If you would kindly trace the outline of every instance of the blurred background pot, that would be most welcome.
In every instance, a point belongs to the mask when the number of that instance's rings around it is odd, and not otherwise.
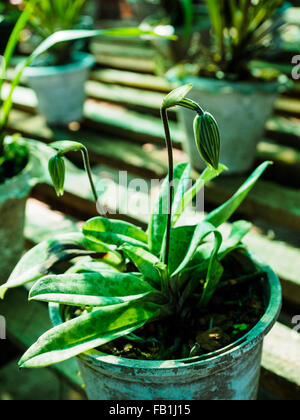
[[[29,165],[18,175],[13,178],[9,179],[4,183],[0,185],[0,284],[6,283],[8,276],[9,276],[22,255],[24,244],[24,235],[25,211],[26,201],[30,191],[30,177],[28,169]]]
[[[277,320],[281,307],[281,286],[276,274],[268,267],[262,265],[253,258],[254,260],[266,274],[264,284],[266,311],[257,325],[247,334],[235,343],[221,350],[199,358],[177,361],[147,361],[133,360],[117,357],[94,351],[87,352],[77,358],[80,371],[86,386],[87,397],[91,400],[256,400],[259,382],[263,340],[265,336],[271,329]],[[50,304],[49,309],[52,322],[54,326],[62,323],[59,304]]]
[[[221,150],[220,161],[230,169],[225,174],[239,174],[244,173],[251,169],[255,161],[257,144],[263,137],[267,120],[272,115],[274,104],[283,85],[279,83],[247,82],[231,82],[195,77],[186,77],[181,83],[193,83],[193,88],[188,97],[199,103],[201,107],[213,114],[219,125],[221,136]],[[188,155],[194,168],[198,170],[203,170],[205,166],[196,148],[193,131],[193,123],[194,115],[187,109],[179,109],[179,117],[185,131],[184,149]]]
[[[74,61],[70,64],[58,66],[33,66],[26,69],[25,74],[28,84],[35,92],[38,100],[38,110],[46,119],[48,124],[53,125],[66,125],[74,121],[80,121],[83,116],[83,107],[86,96],[85,91],[85,83],[88,77],[90,69],[94,64],[94,57],[88,53],[78,52],[74,54]]]
[[[135,16],[139,22],[143,21],[147,17],[156,13],[158,9],[159,3],[158,1],[154,0],[147,0],[149,1],[141,0],[128,0],[128,2]]]

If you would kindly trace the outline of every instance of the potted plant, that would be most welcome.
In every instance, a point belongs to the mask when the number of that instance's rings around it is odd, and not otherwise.
[[[196,5],[193,0],[156,0],[156,7],[151,12],[145,8],[142,9],[145,14],[142,20],[141,27],[145,29],[151,29],[155,28],[159,33],[167,35],[176,35],[177,39],[173,40],[158,38],[152,39],[151,42],[158,54],[155,57],[155,70],[157,74],[164,75],[168,69],[185,60],[190,56],[193,46],[197,40],[200,31],[202,32],[207,28],[210,23],[208,19],[207,14],[202,5]],[[130,2],[137,7],[148,2],[140,2],[137,0]],[[147,3],[152,5],[154,3]]]
[[[227,0],[222,1],[206,0],[207,11],[211,26],[211,36],[207,39],[207,32],[202,36],[192,55],[171,69],[167,74],[167,79],[177,84],[193,83],[194,88],[191,94],[191,98],[202,102],[209,111],[213,111],[220,124],[222,134],[221,161],[230,168],[227,174],[236,173],[244,173],[252,167],[255,159],[257,142],[263,137],[266,122],[272,113],[274,104],[279,92],[287,88],[287,78],[272,69],[270,64],[259,66],[259,60],[264,60],[274,52],[278,44],[274,41],[283,27],[284,20],[283,15],[285,8],[284,0],[265,1],[261,0],[255,2],[238,0],[234,2]],[[179,115],[186,132],[186,139],[184,146],[190,158],[191,162],[196,169],[203,169],[204,162],[196,153],[191,131],[191,117],[186,110],[181,110]]]
[[[92,31],[86,30],[76,31],[61,31],[52,35],[37,47],[30,56],[21,61],[16,70],[16,74],[7,92],[3,90],[7,72],[21,32],[26,24],[35,4],[35,0],[31,0],[27,5],[16,24],[7,45],[1,65],[0,84],[0,221],[0,283],[5,282],[19,258],[23,249],[23,234],[25,214],[25,203],[31,189],[38,182],[50,182],[47,169],[48,161],[53,154],[53,149],[40,142],[28,139],[24,139],[17,135],[13,136],[7,136],[7,126],[13,102],[12,98],[14,90],[18,85],[24,71],[30,63],[51,48],[64,42],[88,38],[99,35],[138,36],[146,32],[135,28]],[[149,31],[145,33],[151,35]]]
[[[50,313],[54,328],[47,332],[25,353],[18,365],[22,368],[47,366],[77,356],[89,399],[101,400],[186,399],[256,399],[263,338],[275,323],[281,306],[281,290],[279,280],[271,269],[265,266],[249,253],[241,241],[252,225],[245,221],[234,222],[230,236],[224,237],[219,228],[235,211],[270,163],[263,163],[227,202],[207,215],[203,221],[194,225],[177,224],[181,215],[202,187],[226,168],[219,163],[219,133],[216,121],[196,103],[186,98],[191,86],[184,86],[170,93],[163,102],[161,113],[165,130],[169,161],[169,175],[162,186],[159,197],[146,232],[132,224],[100,217],[93,218],[85,223],[81,233],[63,235],[46,241],[29,251],[18,264],[7,283],[0,288],[0,294],[3,299],[7,290],[35,280],[28,299],[50,302]],[[176,105],[182,106],[196,113],[194,128],[197,147],[208,166],[194,185],[190,185],[190,165],[184,162],[173,168],[173,157],[167,110]],[[62,195],[65,176],[64,156],[70,151],[82,151],[91,184],[97,198],[89,167],[87,150],[79,143],[60,142],[52,145],[58,151],[49,163],[49,170],[58,195]],[[70,263],[61,274],[59,262]]]
[[[85,96],[84,86],[91,68],[94,64],[94,59],[92,55],[77,48],[78,43],[73,41],[56,45],[49,53],[45,54],[37,60],[29,67],[25,70],[25,75],[28,85],[35,91],[38,101],[38,110],[45,118],[48,124],[59,125],[66,125],[73,121],[78,121],[82,119]],[[63,0],[53,1],[47,0],[35,3],[35,8],[29,20],[29,24],[38,43],[59,31],[77,29],[93,29],[85,27],[83,20],[85,13],[86,0],[79,0],[74,2],[67,0]]]

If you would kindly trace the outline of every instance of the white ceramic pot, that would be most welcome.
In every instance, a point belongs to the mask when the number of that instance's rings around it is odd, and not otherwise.
[[[88,77],[90,69],[94,63],[94,59],[92,55],[85,53],[79,52],[74,55],[74,61],[68,65],[59,66],[37,67],[33,66],[26,69],[24,75],[29,86],[35,91],[38,101],[38,110],[46,119],[47,123],[51,125],[66,125],[72,122],[81,120],[83,116],[83,107],[86,96],[85,91],[85,83]]]
[[[209,111],[216,119],[220,128],[221,140],[221,149],[220,162],[228,167],[227,174],[239,174],[244,173],[251,169],[255,161],[257,144],[263,137],[267,120],[272,114],[275,101],[283,85],[278,83],[262,83],[230,82],[194,77],[190,77],[182,80],[182,84],[193,83],[193,88],[187,97],[196,101],[205,111]],[[178,112],[180,120],[185,129],[184,149],[187,153],[194,168],[202,171],[206,167],[199,154],[195,144],[193,130],[193,122],[195,115],[187,109],[180,108]]]

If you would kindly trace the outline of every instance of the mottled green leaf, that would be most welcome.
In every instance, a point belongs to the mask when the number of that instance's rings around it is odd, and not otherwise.
[[[206,237],[212,233],[214,234],[218,241],[222,241],[222,237],[220,233],[216,230],[214,226],[207,222],[203,222],[195,227],[194,233],[190,242],[190,244],[186,251],[184,258],[179,266],[173,274],[174,277],[184,270],[191,260],[196,252],[200,244]]]
[[[241,187],[229,200],[219,207],[213,211],[206,217],[206,221],[217,227],[224,223],[231,217],[247,196],[256,183],[259,179],[263,173],[272,162],[268,161],[262,164],[258,167]]]
[[[131,302],[128,303],[96,309],[93,312],[85,314],[53,328],[40,337],[38,341],[28,350],[19,362],[19,366],[23,368],[30,368],[45,367],[63,361],[87,351],[98,347],[106,343],[128,334],[139,328],[149,321],[157,318],[160,314],[160,307],[154,304]]]
[[[161,278],[159,266],[160,260],[156,256],[149,252],[144,250],[144,249],[132,246],[125,246],[121,248],[124,253],[132,262],[137,268],[145,277],[147,279],[157,288],[160,288],[161,284]]]
[[[8,280],[4,285],[0,286],[0,297],[3,299],[7,289],[18,287],[30,282],[37,280],[46,275],[52,272],[56,265],[60,262],[73,260],[74,258],[91,256],[103,260],[108,263],[119,264],[123,261],[121,255],[115,252],[110,252],[107,247],[89,241],[80,233],[70,233],[68,234],[58,235],[57,237],[45,241],[33,248],[25,254],[16,267]]]
[[[169,184],[169,176],[164,181],[161,188],[158,200],[153,210],[148,232],[148,238],[150,250],[156,255],[160,256],[163,248],[168,216],[168,206]],[[189,164],[185,163],[181,163],[174,168],[174,175],[173,173],[174,180],[173,185],[174,189],[173,200],[173,211],[176,213],[184,195],[184,194],[190,183],[190,174],[191,168]]]
[[[202,172],[200,176],[194,184],[184,195],[181,199],[177,206],[174,206],[174,212],[172,220],[172,225],[174,226],[186,208],[192,201],[200,191],[204,188],[207,183],[220,175],[223,171],[227,170],[226,166],[220,164],[218,170],[213,169],[208,167]]]
[[[169,270],[169,274],[172,275],[180,265],[185,257],[187,250],[188,250],[194,235],[195,231],[197,227],[196,225],[192,226],[183,226],[171,229],[170,241],[169,260],[168,266]]]
[[[75,306],[87,306],[96,307],[114,305],[143,298],[155,290],[151,286],[137,275],[130,273],[104,272],[102,273],[91,273],[75,274],[53,275],[47,276],[38,281],[31,289],[29,297],[31,299],[70,305]]]
[[[83,227],[83,234],[89,239],[112,245],[119,247],[128,244],[137,246],[147,248],[147,234],[141,229],[132,224],[125,222],[116,220],[112,220],[105,218],[101,217],[97,217],[88,221]]]

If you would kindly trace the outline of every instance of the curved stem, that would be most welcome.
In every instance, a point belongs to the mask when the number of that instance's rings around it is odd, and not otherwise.
[[[97,203],[98,199],[98,197],[95,186],[93,181],[91,169],[90,165],[90,161],[88,151],[85,146],[82,150],[81,150],[83,158],[85,169],[87,173],[91,187],[96,203]]]
[[[165,137],[168,154],[169,179],[169,183],[168,206],[168,215],[166,233],[164,260],[165,265],[168,266],[169,259],[170,241],[171,230],[172,216],[172,207],[174,190],[173,181],[174,173],[173,175],[174,169],[173,153],[172,146],[172,142],[171,137],[168,120],[167,111],[166,109],[161,109],[161,115],[164,127],[165,133]]]

